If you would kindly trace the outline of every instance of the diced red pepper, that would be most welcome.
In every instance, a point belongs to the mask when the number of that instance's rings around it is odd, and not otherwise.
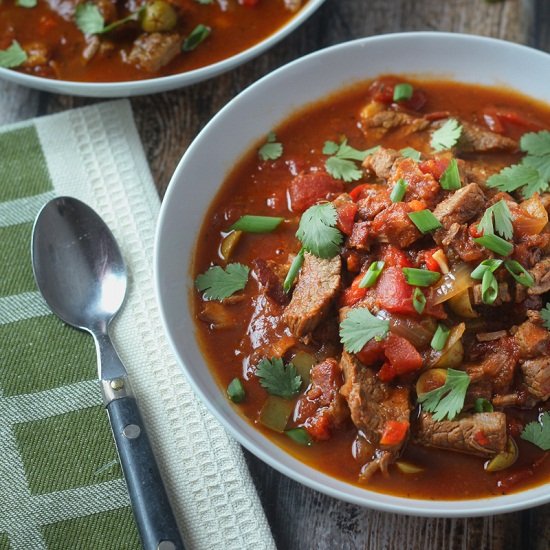
[[[396,376],[416,371],[422,367],[423,363],[422,357],[413,345],[406,339],[400,336],[390,333],[384,342],[384,348],[386,357],[393,368]]]
[[[412,200],[407,203],[410,208],[411,212],[417,212],[426,209],[427,206],[425,202],[421,200]]]
[[[405,252],[391,245],[387,245],[383,251],[383,258],[386,267],[412,267],[412,264]]]
[[[413,287],[408,284],[402,271],[401,267],[385,267],[381,274],[375,287],[377,300],[381,308],[394,313],[411,314],[416,316],[417,312],[414,308],[412,299]]]
[[[418,165],[420,170],[425,174],[431,174],[438,182],[443,174],[448,167],[450,160],[446,159],[433,158],[422,162]]]
[[[360,273],[353,281],[350,287],[346,288],[343,293],[341,299],[341,307],[349,307],[361,300],[365,297],[368,289],[366,288],[360,288],[359,285],[364,276],[364,273]]]
[[[480,231],[477,223],[475,223],[470,225],[468,229],[469,233],[472,238],[478,238],[482,236],[483,236],[483,231]]]
[[[396,446],[402,443],[407,435],[410,425],[408,421],[398,421],[388,420],[385,426],[384,431],[380,440],[380,444],[384,446]]]
[[[477,443],[482,446],[485,446],[489,444],[489,441],[484,431],[480,430],[474,434],[474,438]]]
[[[540,131],[546,128],[543,125],[536,121],[532,120],[512,109],[501,107],[486,107],[483,112],[483,118],[486,124],[491,131],[501,134],[508,133],[506,128],[507,124],[522,128],[526,131]]]
[[[427,269],[431,271],[441,272],[441,268],[439,264],[433,257],[434,253],[441,249],[438,247],[430,250],[424,251],[421,255],[421,261],[423,261]]]
[[[343,233],[350,236],[352,233],[355,217],[358,207],[354,202],[348,201],[343,201],[335,200],[333,203],[337,213],[337,228]]]
[[[360,351],[356,354],[358,359],[366,366],[370,366],[380,362],[385,359],[384,348],[385,344],[383,340],[370,339]]]
[[[362,198],[362,192],[372,187],[372,184],[361,184],[352,189],[349,193],[350,196],[354,202],[356,202],[360,199]]]

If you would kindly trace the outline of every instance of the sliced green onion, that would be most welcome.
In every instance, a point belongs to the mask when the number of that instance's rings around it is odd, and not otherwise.
[[[241,381],[239,378],[234,378],[229,384],[227,388],[227,394],[230,400],[235,403],[240,403],[245,400],[246,395],[245,390]]]
[[[296,428],[294,429],[286,430],[284,433],[290,438],[297,443],[301,445],[307,446],[311,446],[313,442],[311,437],[305,428]]]
[[[472,278],[480,280],[483,278],[484,273],[488,270],[494,273],[500,266],[504,261],[500,259],[488,259],[483,261],[474,269],[470,275]]]
[[[490,234],[478,238],[474,238],[474,241],[478,244],[502,256],[507,256],[511,254],[514,248],[513,244],[507,241],[496,235]]]
[[[412,286],[416,286],[425,287],[429,286],[439,280],[441,276],[440,273],[424,269],[412,268],[402,268],[402,271],[408,284]]]
[[[401,83],[394,86],[393,101],[397,102],[410,99],[413,94],[413,88],[411,84],[405,83]]]
[[[284,291],[287,292],[289,291],[303,264],[304,260],[304,249],[302,248],[295,257],[284,280],[283,287]]]
[[[359,288],[367,288],[371,287],[375,284],[383,269],[385,262],[383,261],[375,261],[370,265],[363,278],[359,284]]]
[[[195,48],[209,36],[211,32],[211,28],[203,24],[198,24],[188,36],[184,41],[182,45],[182,51],[187,52],[194,50]]]
[[[410,158],[416,161],[419,161],[421,157],[421,153],[417,150],[411,147],[405,147],[399,151],[402,156],[406,158]]]
[[[426,209],[421,211],[408,213],[408,216],[418,229],[424,234],[439,228],[441,227],[441,223],[430,210]]]
[[[425,308],[426,304],[426,298],[423,292],[417,287],[413,290],[412,300],[413,298],[413,306],[415,310],[416,310],[418,314],[422,314]]]
[[[390,196],[390,200],[394,203],[402,201],[405,194],[408,186],[407,182],[403,179],[399,179],[394,186],[391,192]]]
[[[439,323],[436,331],[431,341],[431,346],[434,350],[438,351],[442,351],[445,347],[450,333],[450,329],[443,324]]]
[[[492,305],[495,301],[498,296],[498,283],[494,275],[490,270],[486,270],[483,275],[482,282],[482,300],[484,304]]]
[[[527,287],[532,287],[534,284],[534,279],[532,275],[518,262],[514,260],[508,260],[504,262],[505,267],[508,271],[514,278],[517,282]]]
[[[443,189],[448,190],[455,190],[461,188],[461,183],[460,176],[456,159],[452,159],[446,169],[443,173],[440,179],[440,184]]]
[[[252,233],[267,233],[275,230],[284,218],[280,217],[249,215],[244,215],[229,227],[230,230],[237,230]]]
[[[493,412],[494,410],[492,403],[486,399],[482,398],[477,398],[474,405],[475,411],[479,413],[484,412]]]

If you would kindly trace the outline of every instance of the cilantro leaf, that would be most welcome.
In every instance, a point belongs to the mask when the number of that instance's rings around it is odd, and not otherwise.
[[[437,422],[445,419],[452,420],[459,414],[463,407],[467,389],[470,383],[470,378],[466,372],[456,370],[449,368],[447,371],[447,377],[444,385],[429,392],[418,395],[418,402],[422,404],[422,408],[427,411],[434,413],[432,418]]]
[[[265,144],[260,147],[258,151],[259,157],[264,161],[271,160],[275,160],[281,157],[283,153],[283,148],[282,144],[276,141],[276,136],[274,132],[269,132]]]
[[[90,2],[86,2],[78,5],[75,11],[75,21],[78,28],[86,35],[90,35],[102,33],[105,25],[104,19],[96,5]]]
[[[298,393],[302,384],[302,379],[293,364],[289,363],[285,366],[281,358],[272,358],[271,360],[267,359],[263,359],[257,366],[255,374],[260,380],[261,386],[265,388],[269,394],[289,399]]]
[[[540,311],[541,316],[543,320],[543,326],[549,330],[550,330],[550,303],[547,303],[544,308]]]
[[[302,242],[303,247],[309,252],[320,258],[329,259],[335,256],[339,251],[339,247],[343,239],[341,232],[336,228],[337,216],[335,207],[330,203],[326,203],[311,206],[302,215],[296,235],[298,239]]]
[[[550,413],[545,411],[539,418],[539,422],[532,422],[526,425],[521,435],[521,438],[532,443],[545,451],[550,451]]]
[[[513,236],[513,227],[511,219],[511,213],[505,200],[502,199],[490,207],[487,208],[477,228],[485,235],[491,235],[496,233],[507,239],[511,239]],[[493,216],[494,218],[494,227],[493,224]]]
[[[195,284],[198,290],[204,292],[204,296],[208,299],[221,300],[230,296],[239,290],[242,290],[246,285],[248,278],[249,268],[239,263],[231,263],[227,265],[225,270],[219,266],[210,267],[206,272],[196,277]]]
[[[440,151],[453,148],[458,141],[462,132],[462,127],[457,120],[450,118],[443,125],[432,133],[431,142],[431,147],[436,151]]]
[[[354,162],[361,162],[370,154],[377,150],[378,146],[364,151],[358,150],[348,145],[346,137],[339,144],[332,141],[326,141],[322,151],[326,155],[331,155],[325,163],[325,167],[328,173],[333,177],[348,182],[360,180],[363,174],[362,171]]]
[[[527,133],[523,135],[520,141],[520,146],[521,150],[535,156],[546,156],[550,155],[550,131],[544,130],[545,131]]]
[[[356,353],[360,351],[368,341],[374,338],[379,340],[386,336],[389,330],[389,321],[378,318],[371,314],[367,308],[356,308],[349,311],[345,318],[340,324],[340,338],[345,350],[351,353]]]
[[[27,56],[26,52],[22,49],[18,42],[14,40],[10,46],[4,50],[0,50],[0,67],[7,68],[13,68],[18,66],[22,64],[27,60]]]
[[[419,161],[421,157],[421,153],[417,150],[411,147],[405,147],[399,151],[402,156],[406,158],[410,158],[416,161]]]

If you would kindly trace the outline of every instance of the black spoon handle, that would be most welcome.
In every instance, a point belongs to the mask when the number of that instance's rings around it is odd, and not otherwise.
[[[162,480],[135,397],[127,396],[111,400],[106,407],[128,489],[134,513],[144,550],[185,550]]]

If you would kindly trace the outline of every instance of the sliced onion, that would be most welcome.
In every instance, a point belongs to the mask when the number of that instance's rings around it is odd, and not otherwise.
[[[473,309],[470,298],[469,290],[465,288],[465,290],[449,299],[449,305],[452,311],[461,317],[471,319],[476,318],[480,315]]]
[[[535,235],[541,232],[548,222],[548,214],[538,194],[534,194],[532,197],[522,202],[517,209],[512,209],[512,219],[515,232],[518,236]]]
[[[499,453],[492,459],[486,463],[484,467],[486,471],[491,472],[500,471],[510,467],[516,462],[519,453],[517,445],[512,437],[508,437],[506,448],[503,452]]]
[[[457,295],[470,287],[474,286],[475,282],[470,276],[472,269],[465,263],[460,263],[453,267],[451,271],[443,276],[434,288],[434,299],[433,304],[436,305],[444,302]]]
[[[503,330],[500,330],[500,331],[481,333],[476,334],[476,339],[480,342],[485,342],[497,340],[507,335],[507,331]]]
[[[437,323],[433,318],[429,317],[418,319],[413,318],[402,315],[390,313],[383,310],[377,316],[389,320],[391,332],[406,339],[410,342],[418,349],[426,348],[429,344],[437,327]]]
[[[416,383],[416,392],[418,396],[429,392],[441,387],[445,384],[447,376],[447,369],[435,368],[423,372],[419,377]]]
[[[414,474],[423,472],[425,469],[409,462],[404,461],[400,460],[395,463],[400,472],[406,474]]]
[[[461,323],[451,328],[445,347],[441,352],[434,353],[428,361],[428,368],[442,368],[446,369],[451,368],[455,368],[461,365],[464,357],[464,351],[461,339],[466,329],[465,323]]]
[[[437,251],[432,254],[432,258],[437,262],[441,270],[442,274],[447,274],[450,270],[448,264],[447,258],[443,250],[442,249],[438,249]]]
[[[227,234],[223,239],[220,246],[220,255],[225,261],[229,260],[242,235],[242,231],[238,230],[234,230]]]

